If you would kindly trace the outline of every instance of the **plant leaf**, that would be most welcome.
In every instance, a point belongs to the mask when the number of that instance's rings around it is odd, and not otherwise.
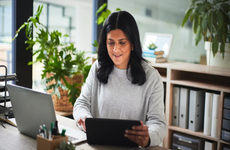
[[[199,16],[198,15],[194,18],[193,23],[193,28],[194,34],[196,34],[198,25],[199,23]]]
[[[222,53],[222,57],[224,60],[225,47],[225,42],[222,42],[220,46],[220,53]]]
[[[184,18],[182,22],[182,28],[184,25],[187,21],[193,9],[194,8],[188,8],[186,11]]]
[[[102,12],[101,16],[105,17],[104,18],[105,21],[106,19],[111,13],[111,11],[107,9],[106,11]]]
[[[229,11],[230,13],[230,5],[226,3],[222,3],[220,6],[221,10],[222,9],[227,15]]]
[[[100,12],[104,10],[104,8],[108,5],[106,3],[102,3],[104,4],[100,6],[96,13],[96,15]]]
[[[217,36],[215,36],[212,41],[212,47],[213,57],[215,57],[216,52],[217,54],[218,48],[218,43],[219,45],[218,41]]]
[[[202,35],[200,26],[198,26],[197,29],[197,31],[195,39],[195,45],[197,46],[201,39],[202,39]]]
[[[123,11],[119,8],[116,8],[116,11]]]
[[[104,19],[102,16],[99,16],[96,23],[99,25],[102,23],[103,23]]]

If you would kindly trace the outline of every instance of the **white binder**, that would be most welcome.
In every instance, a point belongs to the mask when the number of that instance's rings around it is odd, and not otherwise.
[[[205,95],[205,91],[201,90],[190,90],[189,107],[189,130],[194,131],[198,131],[203,129],[204,113],[204,107]]]
[[[210,137],[211,133],[211,125],[212,121],[211,123],[212,117],[212,109],[213,97],[213,93],[209,92],[206,92],[205,95],[205,107],[204,111],[205,109],[204,116],[204,128],[203,132],[205,135],[209,135]]]
[[[179,101],[180,95],[180,87],[176,86],[174,86],[173,89],[173,99],[172,114],[172,125],[177,126],[179,126],[179,107],[180,99]]]
[[[209,141],[205,141],[205,148],[204,146],[205,149],[203,150],[217,150],[217,142]]]
[[[212,112],[211,131],[211,136],[216,138],[218,137],[217,133],[219,117],[218,119],[219,104],[219,101],[220,95],[218,94],[213,94],[213,99]]]
[[[179,115],[180,113],[179,118],[179,127],[183,128],[188,129],[188,112],[189,106],[188,108],[189,100],[189,89],[184,87],[181,87],[180,90],[180,104]]]

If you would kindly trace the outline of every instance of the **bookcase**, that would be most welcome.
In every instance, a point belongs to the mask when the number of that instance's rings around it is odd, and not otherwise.
[[[225,96],[230,94],[230,68],[215,67],[197,64],[192,64],[180,62],[170,62],[166,63],[156,63],[151,65],[157,69],[161,76],[165,86],[165,110],[167,129],[167,133],[163,143],[163,147],[172,149],[173,137],[173,133],[179,132],[205,139],[213,142],[217,142],[217,150],[222,150],[225,145],[230,145],[230,143],[222,140],[221,139],[222,116],[223,112],[223,99]],[[173,86],[184,86],[193,88],[197,88],[209,91],[214,91],[220,93],[219,105],[218,114],[219,121],[217,127],[217,133],[218,137],[216,138],[203,134],[203,131],[194,132],[188,129],[186,129],[176,126],[172,126],[172,112],[173,90]]]

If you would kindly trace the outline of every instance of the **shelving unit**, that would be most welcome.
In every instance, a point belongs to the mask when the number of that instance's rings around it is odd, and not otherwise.
[[[5,112],[10,111],[10,108],[7,108],[6,103],[6,102],[10,101],[10,99],[9,95],[7,95],[8,92],[7,91],[6,84],[7,86],[7,81],[17,81],[16,75],[15,74],[9,75],[7,75],[7,67],[3,65],[0,65],[0,67],[6,68],[5,69],[5,74],[0,74],[0,95],[1,93],[0,98],[0,112]]]
[[[167,128],[167,133],[163,143],[163,146],[167,148],[172,148],[173,138],[173,132],[180,132],[184,133],[205,139],[205,140],[209,140],[217,142],[217,150],[222,150],[225,145],[230,145],[230,143],[225,141],[221,140],[221,132],[223,107],[223,97],[230,94],[230,68],[213,67],[204,65],[184,63],[180,62],[169,62],[167,63],[160,63],[152,64],[153,67],[156,68],[162,77],[164,84],[166,84],[166,100],[165,109]],[[218,137],[216,138],[203,134],[203,131],[194,132],[187,129],[182,128],[172,125],[172,108],[173,86],[175,85],[184,86],[188,87],[214,91],[220,93],[220,97],[219,108],[218,116],[220,120],[218,123]]]

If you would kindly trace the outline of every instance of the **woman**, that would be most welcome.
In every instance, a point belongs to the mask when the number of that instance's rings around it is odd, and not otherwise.
[[[84,130],[85,130],[85,118],[90,117],[101,118],[122,119],[141,120],[142,125],[133,127],[133,130],[127,130],[123,135],[141,146],[141,147],[154,146],[158,145],[162,142],[166,132],[166,128],[164,112],[163,95],[163,84],[160,76],[156,69],[147,64],[142,55],[141,43],[140,43],[138,27],[132,15],[125,11],[119,11],[111,14],[106,21],[101,32],[98,50],[98,60],[92,65],[91,69],[81,93],[74,106],[73,115],[78,126]]]

